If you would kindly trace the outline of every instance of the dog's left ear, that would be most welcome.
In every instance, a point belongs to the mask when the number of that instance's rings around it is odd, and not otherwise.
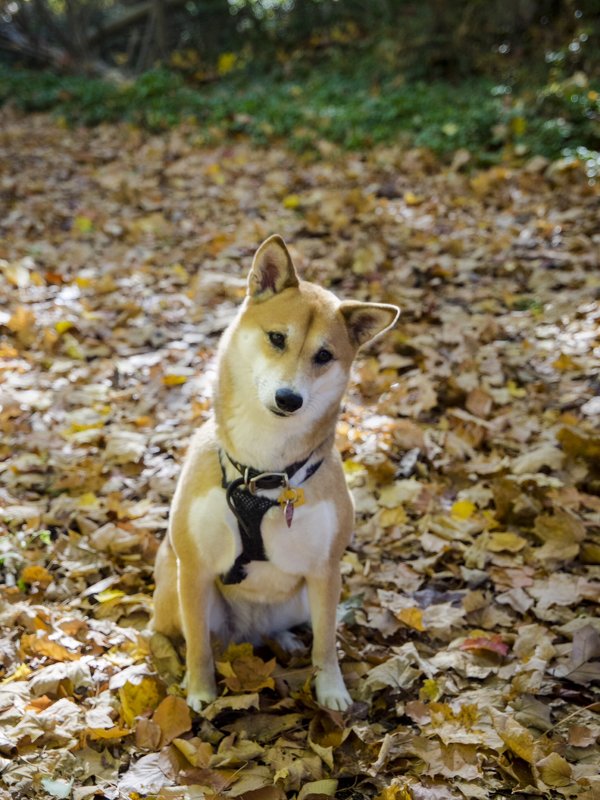
[[[399,317],[400,309],[394,305],[377,303],[363,303],[355,301],[346,301],[341,303],[340,310],[345,320],[351,342],[357,347],[361,346],[393,326]]]
[[[248,293],[251,298],[258,301],[265,300],[289,287],[298,287],[299,281],[292,259],[282,238],[278,235],[273,235],[263,242],[255,254],[248,280]]]

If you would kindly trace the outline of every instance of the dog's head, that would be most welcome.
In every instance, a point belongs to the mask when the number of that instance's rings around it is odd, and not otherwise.
[[[240,377],[246,377],[235,386],[245,386],[247,403],[255,401],[269,414],[285,419],[293,418],[303,425],[308,425],[337,409],[347,384],[351,364],[358,348],[392,326],[399,316],[399,309],[393,305],[350,301],[340,302],[334,294],[315,284],[299,280],[291,256],[280,236],[272,236],[260,246],[255,256],[249,276],[247,296],[232,337],[226,345],[228,351],[234,350]]]

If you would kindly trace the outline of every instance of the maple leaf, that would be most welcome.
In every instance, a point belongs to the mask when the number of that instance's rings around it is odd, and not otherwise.
[[[230,661],[216,661],[216,669],[224,678],[224,683],[231,692],[238,693],[256,692],[266,688],[273,689],[275,684],[272,674],[276,663],[274,658],[267,662],[252,654],[245,654],[235,657]]]

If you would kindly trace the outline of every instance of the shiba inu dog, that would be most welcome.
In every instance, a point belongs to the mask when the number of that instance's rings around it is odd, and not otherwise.
[[[210,635],[225,641],[248,641],[259,644],[263,637],[279,637],[283,647],[294,645],[289,628],[310,621],[313,632],[312,659],[317,700],[321,705],[342,711],[352,702],[344,683],[336,652],[336,609],[341,589],[340,560],[353,528],[353,506],[334,441],[336,420],[356,349],[394,324],[400,311],[393,305],[340,300],[318,285],[300,280],[284,242],[279,236],[271,236],[257,250],[249,276],[247,295],[237,316],[223,334],[218,351],[213,416],[193,437],[174,496],[168,535],[161,544],[156,561],[153,629],[171,639],[183,636],[186,643],[186,687],[188,704],[197,711],[217,696]]]

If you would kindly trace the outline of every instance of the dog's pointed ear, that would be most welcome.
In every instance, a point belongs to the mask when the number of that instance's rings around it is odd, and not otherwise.
[[[393,326],[399,317],[400,309],[392,304],[371,303],[352,301],[341,302],[340,310],[345,320],[350,340],[357,347],[361,346]]]
[[[299,281],[292,259],[283,239],[278,235],[273,235],[262,243],[255,254],[248,280],[248,295],[253,299],[259,301],[265,300],[289,287],[298,287]]]

